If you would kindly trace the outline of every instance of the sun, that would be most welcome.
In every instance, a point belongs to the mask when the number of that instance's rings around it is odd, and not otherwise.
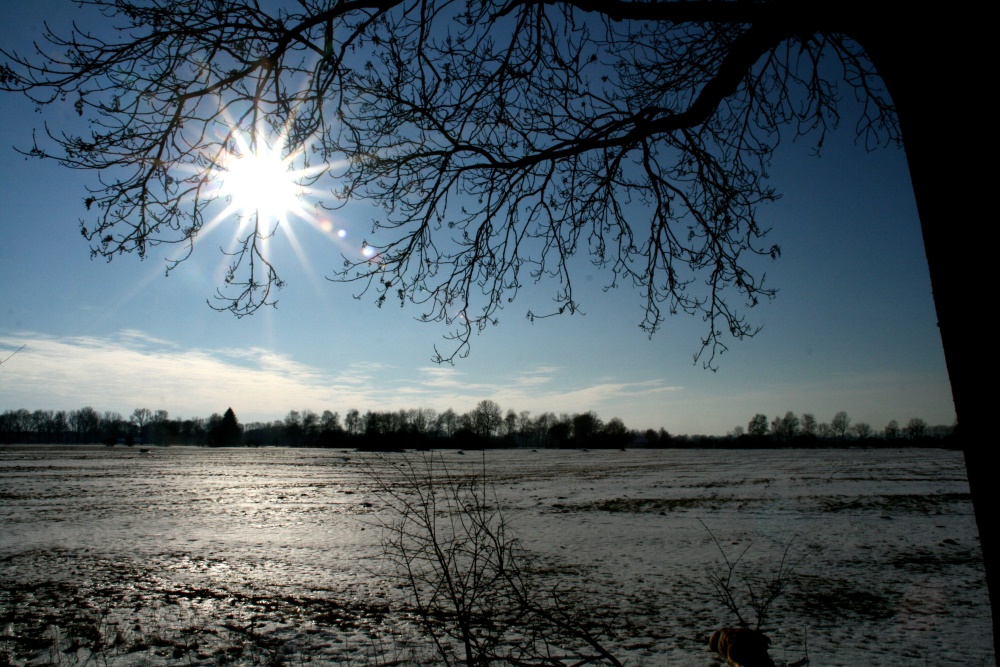
[[[235,256],[242,257],[251,242],[257,257],[262,258],[273,240],[280,237],[286,239],[302,265],[309,267],[310,240],[315,240],[314,236],[299,236],[312,228],[334,242],[347,254],[359,251],[368,262],[378,261],[374,251],[354,248],[346,230],[335,224],[330,211],[346,200],[334,192],[335,203],[324,204],[324,199],[332,194],[316,187],[322,178],[336,175],[351,164],[343,159],[310,164],[304,143],[293,149],[289,148],[287,131],[270,133],[260,130],[243,130],[232,123],[212,154],[203,156],[207,172],[199,172],[199,178],[205,178],[209,200],[220,202],[214,209],[214,215],[204,223],[203,231],[210,232],[226,221],[236,220],[238,227],[229,250],[224,250],[224,270],[231,271],[230,260]]]
[[[280,140],[273,148],[261,140],[254,146],[243,144],[235,151],[226,154],[222,164],[223,170],[220,174],[220,193],[231,200],[231,207],[247,214],[256,215],[261,219],[286,219],[289,213],[300,210],[304,187],[296,181],[302,175],[294,169],[295,154],[282,157],[284,144]]]

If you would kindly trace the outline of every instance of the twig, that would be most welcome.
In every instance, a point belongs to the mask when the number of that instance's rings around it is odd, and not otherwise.
[[[24,344],[4,359],[0,359],[0,365],[8,361],[19,352],[25,348],[27,344]]]
[[[787,587],[794,571],[808,553],[789,565],[788,556],[797,535],[792,537],[784,549],[777,570],[769,581],[748,576],[740,578],[740,582],[734,581],[737,567],[745,555],[753,545],[752,541],[734,561],[730,560],[720,542],[704,522],[700,518],[699,521],[708,533],[719,550],[726,565],[727,571],[725,576],[715,572],[708,572],[709,579],[725,607],[735,615],[741,627],[749,629],[750,625],[742,613],[742,605],[736,591],[736,584],[741,583],[746,588],[747,604],[754,612],[756,618],[755,629],[759,631],[764,624],[770,607],[781,595]]]
[[[543,596],[530,575],[528,556],[504,515],[496,489],[488,481],[484,455],[481,470],[468,480],[452,476],[445,465],[436,477],[435,458],[425,455],[421,470],[409,459],[388,466],[402,477],[402,485],[380,466],[368,465],[376,489],[395,516],[377,520],[384,531],[383,556],[396,570],[395,576],[411,600],[419,623],[443,664],[476,667],[507,665],[514,667],[566,667],[591,664],[623,667],[602,643],[603,634],[588,629],[586,612],[563,601],[553,592]]]

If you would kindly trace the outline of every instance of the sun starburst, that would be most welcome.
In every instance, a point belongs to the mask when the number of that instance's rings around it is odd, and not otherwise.
[[[261,220],[286,220],[291,213],[302,214],[302,199],[306,189],[300,182],[305,175],[304,170],[294,168],[299,154],[295,152],[283,156],[285,149],[284,137],[280,137],[271,145],[261,138],[249,139],[244,137],[237,141],[236,149],[226,153],[222,162],[222,171],[219,176],[221,194],[230,200],[230,208],[244,214],[255,215]]]

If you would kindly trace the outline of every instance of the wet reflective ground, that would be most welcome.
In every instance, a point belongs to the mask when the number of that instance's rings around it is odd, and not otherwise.
[[[765,572],[791,540],[793,553],[804,557],[797,578],[768,624],[778,662],[809,656],[813,665],[993,665],[990,613],[961,455],[942,451],[539,451],[443,452],[433,459],[435,474],[465,479],[485,469],[510,523],[535,555],[542,580],[617,629],[616,650],[633,665],[713,665],[704,642],[710,631],[732,620],[713,595],[705,573],[722,562],[708,529],[733,556],[753,542],[744,562]],[[0,664],[205,665],[305,664],[382,665],[430,659],[404,598],[384,569],[379,520],[390,518],[374,480],[405,490],[399,454],[385,460],[347,450],[152,448],[147,454],[131,448],[32,447],[0,449]]]

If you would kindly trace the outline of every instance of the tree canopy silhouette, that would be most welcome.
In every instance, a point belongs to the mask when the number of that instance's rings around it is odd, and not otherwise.
[[[758,207],[777,196],[766,180],[769,161],[783,138],[806,137],[818,148],[848,107],[857,138],[870,148],[904,143],[921,221],[944,346],[988,568],[995,552],[995,530],[983,518],[988,466],[977,443],[987,434],[976,383],[981,353],[967,338],[981,328],[980,314],[959,298],[987,264],[985,247],[955,233],[953,221],[977,218],[972,193],[986,191],[984,170],[969,169],[980,141],[965,128],[979,63],[985,63],[984,20],[958,6],[922,11],[889,3],[774,0],[717,1],[538,0],[310,0],[262,5],[252,0],[91,0],[83,6],[101,12],[116,29],[46,34],[47,47],[31,57],[3,51],[0,87],[25,93],[41,104],[64,101],[91,122],[87,131],[50,129],[28,152],[103,174],[101,182],[84,200],[92,215],[82,228],[98,256],[145,252],[156,244],[180,244],[182,261],[203,229],[229,155],[268,143],[294,155],[303,184],[334,183],[326,206],[367,199],[382,209],[363,255],[347,256],[332,277],[368,289],[380,304],[389,298],[421,303],[424,319],[450,324],[452,344],[437,356],[443,360],[467,353],[471,334],[489,325],[528,282],[552,279],[558,313],[575,311],[572,259],[581,254],[607,270],[607,284],[634,285],[643,302],[642,327],[654,333],[670,312],[702,316],[706,326],[696,358],[713,367],[728,341],[756,333],[744,310],[774,294],[756,258],[780,255],[757,216]],[[281,280],[264,243],[275,223],[254,216],[243,223],[217,306],[242,316],[268,303]]]
[[[329,174],[335,190],[326,205],[367,198],[382,208],[365,255],[345,258],[334,279],[361,283],[381,301],[396,298],[422,303],[425,317],[456,326],[446,359],[467,352],[470,333],[489,324],[525,283],[551,276],[557,285],[555,313],[576,310],[570,259],[582,253],[609,270],[608,282],[638,285],[645,306],[644,329],[655,332],[668,311],[701,314],[707,323],[701,349],[710,366],[728,338],[754,334],[741,308],[773,295],[752,255],[779,256],[757,219],[757,206],[776,197],[764,176],[785,124],[796,135],[815,133],[817,144],[837,120],[838,91],[829,68],[863,101],[858,131],[870,146],[900,141],[893,105],[863,48],[841,35],[796,31],[784,3],[588,3],[502,2],[305,1],[269,13],[253,2],[96,2],[119,31],[45,35],[53,51],[34,60],[7,52],[2,84],[41,103],[65,100],[91,119],[89,132],[51,132],[29,152],[110,175],[85,200],[95,214],[82,228],[97,255],[144,254],[151,245],[177,242],[189,250],[203,228],[229,153],[277,142],[296,157],[308,185]],[[262,241],[272,233],[271,221],[255,218],[240,239],[217,305],[243,315],[273,301],[272,288],[282,283]]]
[[[225,412],[221,418],[214,414],[209,421],[209,427],[208,442],[210,446],[219,447],[235,447],[241,444],[243,436],[243,428],[239,423],[237,418],[231,406]]]

